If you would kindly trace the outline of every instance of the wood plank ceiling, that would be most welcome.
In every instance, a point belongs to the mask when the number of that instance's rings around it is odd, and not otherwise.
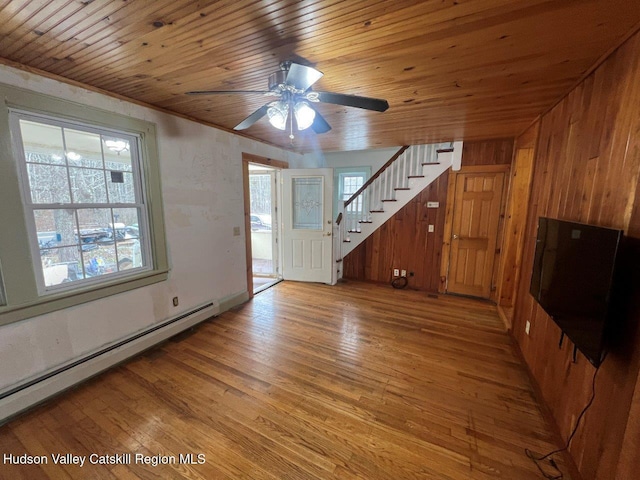
[[[334,129],[320,136],[307,131],[297,134],[293,147],[286,133],[272,128],[264,118],[245,132],[248,136],[301,152],[320,148],[326,151],[362,149],[456,139],[474,140],[515,136],[570,89],[587,70],[640,22],[639,0],[521,0],[453,0],[413,1],[353,0],[267,1],[245,0],[195,1],[165,0],[0,0],[0,57],[231,130],[239,122],[270,99],[257,95],[186,96],[186,90],[266,90],[268,75],[277,69],[280,61],[290,59],[314,66],[326,74],[313,88],[388,99],[391,109],[383,113],[323,104],[318,109]]]

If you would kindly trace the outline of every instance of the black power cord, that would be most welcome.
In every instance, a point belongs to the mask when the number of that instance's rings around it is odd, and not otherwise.
[[[592,381],[592,395],[588,402],[579,415],[575,425],[564,447],[550,452],[540,457],[535,456],[529,449],[525,448],[525,453],[534,463],[545,478],[551,480],[560,480],[563,478],[563,474],[553,459],[554,458],[550,458],[549,463],[559,473],[555,475],[552,475],[545,472],[540,465],[539,462],[548,458],[555,454],[563,452],[569,449],[571,442],[577,431],[582,419],[593,403],[595,395],[596,376],[601,367],[597,367],[594,373]],[[602,358],[602,363],[603,363],[606,356]]]
[[[391,282],[391,286],[396,289],[401,289],[405,288],[408,284],[408,278],[405,276],[400,276],[402,277],[397,277],[392,280]]]

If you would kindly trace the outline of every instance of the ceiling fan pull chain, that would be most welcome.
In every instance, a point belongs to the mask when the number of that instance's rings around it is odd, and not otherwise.
[[[288,107],[289,109],[290,129],[290,134],[289,136],[291,143],[292,146],[293,144],[294,137],[293,132],[293,118],[292,105],[290,102]]]

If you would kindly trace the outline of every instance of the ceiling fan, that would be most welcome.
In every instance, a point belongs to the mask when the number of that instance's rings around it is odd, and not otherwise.
[[[387,110],[389,106],[386,100],[374,98],[328,92],[322,92],[311,90],[312,85],[320,79],[324,74],[314,68],[289,61],[285,61],[280,64],[280,69],[268,76],[268,90],[198,91],[185,92],[190,95],[229,94],[260,94],[279,98],[262,106],[233,128],[236,130],[245,130],[266,115],[272,126],[284,131],[289,123],[290,131],[290,137],[293,141],[293,122],[295,117],[297,129],[301,131],[311,127],[316,134],[325,133],[331,130],[331,126],[311,104],[316,103],[327,103],[383,112]]]

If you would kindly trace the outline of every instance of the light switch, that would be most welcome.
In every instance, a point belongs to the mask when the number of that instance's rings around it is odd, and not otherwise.
[[[235,226],[234,228],[233,226],[233,235],[236,236],[240,236],[240,228],[239,226]]]
[[[430,224],[429,226],[428,224],[428,231],[429,233],[433,233],[434,231],[434,225]]]

